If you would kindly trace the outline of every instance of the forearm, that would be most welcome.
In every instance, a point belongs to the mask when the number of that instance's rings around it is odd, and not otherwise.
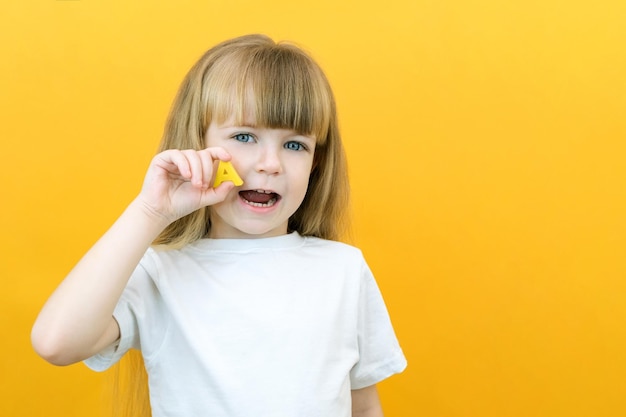
[[[352,391],[352,417],[383,417],[383,413],[376,387],[375,385]]]
[[[365,410],[362,410],[358,412],[353,411],[352,416],[353,417],[384,417],[382,409],[379,405],[378,407]]]
[[[130,277],[146,250],[154,239],[166,225],[165,220],[151,214],[143,208],[139,200],[135,200],[104,235],[83,257],[48,300],[38,317],[33,327],[32,336],[33,345],[41,356],[55,364],[67,364],[79,361],[94,354],[98,349],[115,340],[116,335],[112,327],[112,313]]]

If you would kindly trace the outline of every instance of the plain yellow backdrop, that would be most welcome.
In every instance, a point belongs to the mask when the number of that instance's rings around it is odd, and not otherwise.
[[[387,416],[465,417],[616,417],[626,415],[626,115],[626,3],[622,0],[411,0],[369,1],[136,0],[2,1],[0,8],[1,263],[0,322],[2,333],[0,368],[0,416],[102,416],[104,376],[77,365],[58,369],[39,360],[30,347],[29,329],[42,303],[81,255],[105,231],[139,189],[145,169],[157,145],[171,100],[185,72],[206,48],[223,39],[252,31],[295,41],[310,51],[325,69],[335,90],[351,169],[354,203],[355,243],[363,249],[377,277],[409,364],[406,372],[379,384]]]

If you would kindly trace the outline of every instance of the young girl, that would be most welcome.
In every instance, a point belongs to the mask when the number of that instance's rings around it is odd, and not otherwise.
[[[383,415],[374,384],[404,369],[406,365],[377,285],[359,250],[335,241],[341,237],[348,198],[347,175],[332,91],[321,69],[301,50],[289,44],[277,44],[265,36],[253,35],[226,41],[209,50],[188,73],[173,105],[160,150],[150,164],[141,191],[115,223],[72,270],[44,306],[32,329],[33,348],[52,364],[65,365],[85,360],[88,366],[101,372],[115,363],[131,348],[140,349],[148,375],[152,416],[334,417]],[[215,181],[219,161],[231,162],[244,184]]]

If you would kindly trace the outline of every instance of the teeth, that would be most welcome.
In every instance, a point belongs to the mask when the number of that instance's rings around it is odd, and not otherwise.
[[[259,190],[253,190],[258,193],[268,194],[272,194],[272,191],[270,191],[258,189]]]
[[[273,206],[276,203],[277,199],[275,198],[273,198],[266,203],[262,203],[252,202],[244,199],[244,201],[248,204],[255,207],[269,207]]]

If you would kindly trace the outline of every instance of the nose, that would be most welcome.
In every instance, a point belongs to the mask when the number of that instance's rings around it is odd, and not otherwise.
[[[280,156],[280,150],[270,146],[266,146],[259,150],[258,158],[256,162],[256,171],[262,173],[269,175],[273,175],[277,174],[282,173],[282,162]]]

